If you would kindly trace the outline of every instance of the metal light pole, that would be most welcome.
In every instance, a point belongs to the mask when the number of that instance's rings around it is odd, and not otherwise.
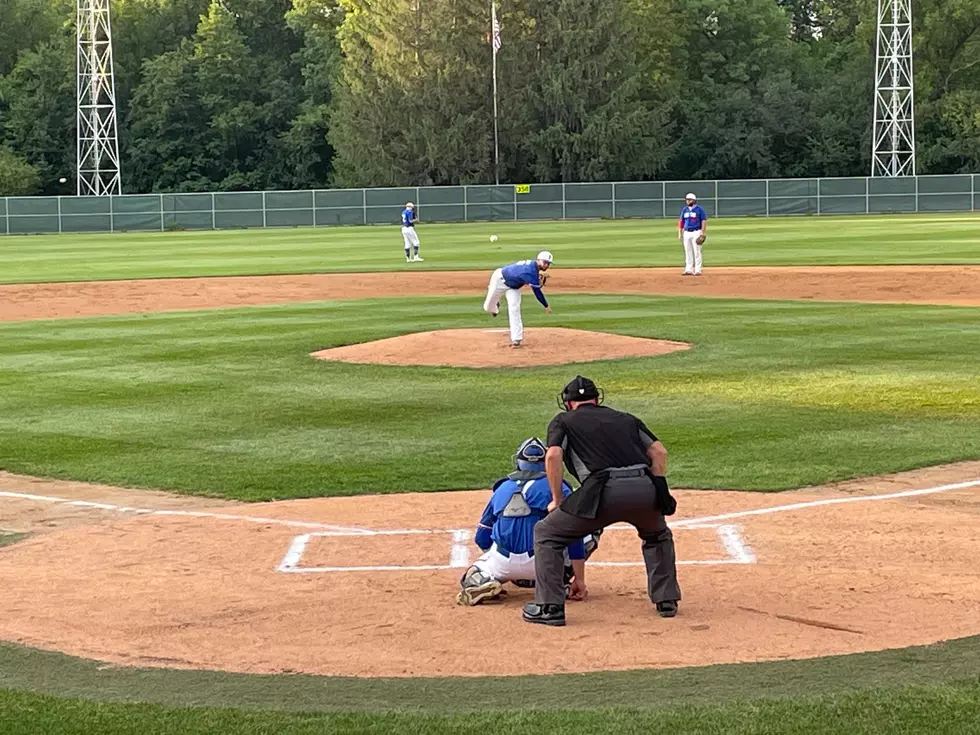
[[[911,0],[878,0],[874,115],[872,177],[915,176],[914,92],[912,47],[912,21]]]
[[[120,172],[117,119],[109,0],[76,0],[77,16],[77,79],[76,90],[77,194],[101,196],[122,193]]]

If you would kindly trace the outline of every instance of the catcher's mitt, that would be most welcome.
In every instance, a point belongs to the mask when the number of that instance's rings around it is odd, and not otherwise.
[[[696,244],[700,246],[704,243],[706,239],[706,235],[702,234],[696,239]]]

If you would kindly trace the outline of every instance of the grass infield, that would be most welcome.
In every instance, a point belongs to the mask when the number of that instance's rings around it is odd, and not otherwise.
[[[418,228],[426,263],[405,264],[399,226],[308,228],[269,230],[26,236],[0,237],[0,256],[4,264],[0,282],[40,282],[139,278],[298,273],[458,269],[490,270],[512,260],[531,257],[542,248],[554,251],[559,267],[659,266],[680,264],[683,258],[674,219],[547,222],[508,222],[428,225],[423,221]],[[839,265],[980,263],[980,215],[974,213],[889,216],[710,219],[705,250],[709,265]],[[491,233],[499,236],[497,243],[489,243]]]
[[[976,428],[980,413],[980,383],[975,379],[980,333],[973,308],[614,296],[562,296],[552,317],[530,307],[528,322],[689,341],[695,349],[661,357],[552,368],[497,370],[344,365],[313,360],[308,353],[320,348],[424,330],[482,325],[488,322],[469,298],[436,298],[328,303],[1,325],[0,467],[16,472],[254,500],[330,495],[487,487],[509,468],[513,449],[528,435],[542,435],[556,410],[553,397],[576,372],[586,373],[604,387],[610,404],[641,415],[671,451],[670,477],[674,486],[777,490],[978,457]]]

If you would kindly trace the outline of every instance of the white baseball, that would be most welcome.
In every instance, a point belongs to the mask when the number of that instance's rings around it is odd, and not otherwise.
[[[498,240],[498,236],[495,235],[491,235],[489,239],[490,239],[490,242],[497,242]]]
[[[63,177],[59,179],[59,183],[61,183],[63,184],[67,182],[67,178]]]

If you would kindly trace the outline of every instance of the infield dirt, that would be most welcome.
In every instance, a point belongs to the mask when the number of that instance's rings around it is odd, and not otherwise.
[[[570,604],[566,629],[545,631],[519,622],[520,607],[532,593],[512,587],[504,603],[464,609],[453,604],[460,568],[448,566],[455,544],[452,529],[471,529],[489,495],[483,491],[304,500],[206,509],[207,501],[178,498],[179,516],[166,495],[58,483],[50,490],[66,500],[110,498],[118,508],[87,508],[87,524],[45,531],[0,552],[0,639],[124,665],[216,669],[244,672],[380,676],[508,675],[694,665],[821,656],[921,644],[980,633],[980,584],[975,565],[975,529],[980,521],[980,493],[975,486],[928,495],[832,504],[823,501],[925,488],[980,476],[980,461],[775,495],[679,490],[679,514],[674,521],[684,599],[678,619],[658,619],[645,595],[641,567],[597,566],[589,573],[590,601]],[[44,480],[24,480],[31,497],[0,497],[0,514],[24,530],[45,530],[45,516],[65,505],[44,499]],[[594,562],[636,563],[640,544],[629,530],[608,530]],[[472,643],[503,629],[522,657],[479,655]],[[296,568],[326,571],[279,571],[297,536],[311,535]],[[736,528],[743,561],[733,561],[718,525]],[[792,505],[803,506],[711,522],[711,516]],[[431,566],[435,569],[349,569],[361,567]],[[3,487],[18,486],[19,478],[6,475]],[[465,540],[471,559],[478,552]]]

